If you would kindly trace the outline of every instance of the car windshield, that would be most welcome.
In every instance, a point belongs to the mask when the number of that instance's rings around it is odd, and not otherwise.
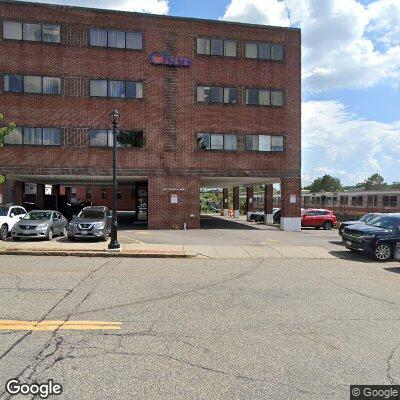
[[[9,208],[10,207],[0,207],[0,216],[7,216]]]
[[[366,222],[364,223],[368,222],[377,217],[375,214],[367,214],[365,215],[358,220],[361,222]]]
[[[79,213],[78,218],[85,219],[103,219],[104,217],[104,212],[103,210],[95,209],[84,209]]]
[[[400,227],[400,218],[394,217],[382,216],[378,216],[367,223],[367,225],[383,228],[383,229],[394,230]]]
[[[49,220],[51,217],[52,212],[36,211],[32,211],[34,212],[29,212],[29,213],[25,215],[23,219],[28,220]]]

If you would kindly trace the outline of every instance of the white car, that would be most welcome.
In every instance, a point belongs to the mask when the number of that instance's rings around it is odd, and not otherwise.
[[[14,205],[9,206],[0,206],[0,240],[6,240],[8,235],[11,231],[11,230],[15,223],[19,221],[23,217],[26,215],[27,211],[23,207],[17,206],[12,206]]]

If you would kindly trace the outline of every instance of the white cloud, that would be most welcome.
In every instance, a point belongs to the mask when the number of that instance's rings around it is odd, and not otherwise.
[[[302,27],[303,83],[305,89],[316,92],[330,89],[371,87],[381,82],[389,82],[395,85],[400,77],[400,0],[376,0],[367,6],[356,0],[231,0],[222,19],[263,24],[272,24],[284,26],[297,26]]]
[[[108,9],[126,11],[130,11],[160,14],[168,14],[169,10],[169,0],[108,0],[110,1],[102,0],[88,0],[84,1],[80,0],[36,0],[36,2],[45,3],[66,5],[97,8],[102,9]]]
[[[349,184],[358,182],[375,172],[381,173],[389,182],[399,180],[400,174],[400,120],[393,123],[384,123],[360,118],[353,114],[348,112],[342,103],[335,101],[309,101],[303,103],[303,171],[305,180],[312,180],[326,173],[340,177],[344,183]]]

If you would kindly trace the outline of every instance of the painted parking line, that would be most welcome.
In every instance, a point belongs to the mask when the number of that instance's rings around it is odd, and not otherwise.
[[[121,238],[129,240],[135,243],[142,244],[143,244],[145,243],[141,241],[125,235],[119,234],[119,238],[120,236]]]
[[[32,321],[10,320],[0,320],[0,330],[12,330],[35,331],[44,331],[67,330],[120,330],[121,328],[122,322],[94,321],[59,321],[55,320],[41,321]]]

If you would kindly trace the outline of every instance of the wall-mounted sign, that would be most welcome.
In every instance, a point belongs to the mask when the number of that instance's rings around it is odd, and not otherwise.
[[[177,204],[178,202],[178,195],[176,194],[171,194],[171,204]]]
[[[297,202],[297,196],[295,195],[290,195],[290,203],[292,204],[296,204]]]
[[[188,57],[176,57],[172,56],[167,52],[166,51],[162,52],[155,51],[150,54],[148,58],[150,63],[154,65],[165,65],[173,67],[190,67],[192,64],[192,59]]]

